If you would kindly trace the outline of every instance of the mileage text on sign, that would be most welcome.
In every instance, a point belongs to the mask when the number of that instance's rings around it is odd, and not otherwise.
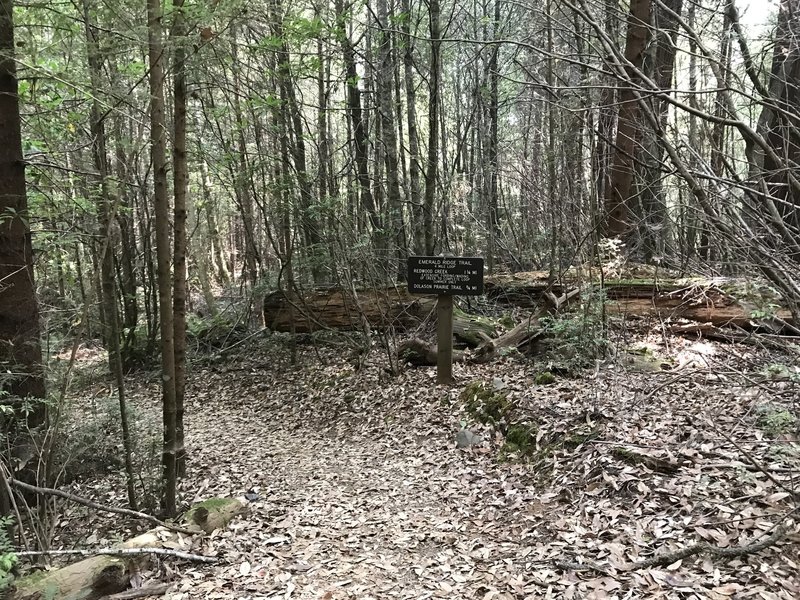
[[[408,289],[411,294],[461,295],[483,295],[483,285],[484,259],[479,257],[422,257],[417,256],[408,258]]]

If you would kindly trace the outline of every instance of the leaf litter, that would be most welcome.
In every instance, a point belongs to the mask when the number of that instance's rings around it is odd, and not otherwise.
[[[800,598],[795,472],[800,464],[797,430],[767,433],[759,419],[759,406],[783,407],[796,413],[798,382],[763,378],[764,367],[777,359],[765,351],[705,343],[701,362],[692,362],[691,342],[673,338],[668,348],[655,344],[678,367],[664,372],[631,372],[624,363],[600,363],[582,379],[558,379],[554,385],[536,385],[534,365],[511,358],[484,365],[456,365],[456,385],[435,385],[435,369],[409,369],[393,379],[385,374],[378,351],[358,373],[333,349],[300,347],[298,365],[289,365],[288,353],[268,341],[223,361],[194,365],[188,381],[186,420],[189,476],[181,485],[186,503],[214,496],[250,497],[248,514],[194,545],[222,560],[214,567],[173,562],[148,575],[175,582],[167,597],[173,600],[290,598],[307,599],[456,598],[505,599],[546,598]],[[470,421],[458,396],[471,381],[500,382],[520,418],[536,425],[535,450],[527,456],[502,453],[503,432]],[[140,411],[158,411],[157,379],[133,384],[130,397]],[[456,449],[456,434],[464,423],[483,437],[483,445]],[[735,551],[728,557],[706,552],[654,563],[697,544]],[[756,544],[772,534],[781,523],[782,535],[760,551],[736,555],[735,549]],[[109,483],[93,489],[115,489]]]

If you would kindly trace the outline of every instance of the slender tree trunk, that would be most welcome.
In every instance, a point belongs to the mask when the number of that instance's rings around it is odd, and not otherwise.
[[[116,208],[109,183],[109,174],[104,120],[101,114],[99,101],[102,60],[99,43],[91,17],[93,11],[89,0],[83,0],[83,10],[92,95],[93,100],[90,111],[90,128],[92,136],[92,154],[94,166],[98,174],[100,193],[99,209],[101,250],[100,255],[101,298],[104,306],[106,331],[104,337],[109,345],[108,350],[109,365],[117,386],[128,498],[129,505],[133,510],[137,510],[137,504],[132,456],[132,445],[129,428],[120,339],[119,317],[117,308],[114,269],[112,225]]]
[[[426,255],[434,255],[436,248],[436,241],[434,237],[436,189],[437,184],[439,152],[438,146],[439,132],[439,114],[441,40],[440,27],[440,0],[429,0],[429,28],[431,41],[429,71],[429,100],[427,166],[425,177],[425,190],[423,210],[423,226]]]
[[[173,134],[173,179],[174,203],[173,218],[174,235],[173,312],[175,391],[175,457],[177,477],[184,477],[186,473],[186,453],[184,437],[184,416],[186,373],[186,313],[187,291],[187,227],[188,168],[186,142],[187,130],[187,110],[185,28],[183,9],[184,0],[173,0],[174,18],[171,36],[175,45],[173,57],[173,89],[174,93]]]
[[[489,273],[493,273],[498,259],[498,251],[500,232],[499,219],[498,160],[498,141],[499,61],[500,43],[492,43],[489,59],[487,66],[487,75],[489,86],[486,108],[486,119],[488,123],[487,137],[485,147],[485,175],[487,210],[487,226],[489,238],[489,247],[487,259],[487,266]],[[496,41],[499,37],[500,15],[500,0],[493,0],[492,39]]]
[[[236,153],[239,161],[238,172],[234,173],[235,189],[241,213],[243,230],[244,252],[244,271],[251,286],[257,284],[260,259],[255,237],[252,194],[250,192],[250,162],[248,158],[246,135],[246,126],[240,100],[242,96],[241,85],[241,63],[238,56],[239,41],[237,29],[234,25],[231,29],[232,48],[233,90],[231,101],[234,113],[236,134]]]
[[[223,242],[219,232],[218,223],[215,204],[211,189],[211,184],[209,176],[207,163],[203,157],[199,162],[200,175],[204,212],[208,230],[208,235],[211,247],[212,264],[214,268],[215,278],[217,282],[223,285],[227,285],[230,281],[230,277],[223,251]],[[197,219],[201,219],[200,214]]]
[[[167,516],[174,516],[177,511],[176,432],[177,426],[176,417],[174,334],[172,296],[172,279],[170,270],[171,254],[167,176],[167,142],[164,97],[164,51],[161,20],[162,16],[160,0],[147,0],[148,36],[149,43],[150,129],[150,140],[153,172],[158,288],[161,346],[162,395],[164,435],[162,456],[163,472],[162,509]]]

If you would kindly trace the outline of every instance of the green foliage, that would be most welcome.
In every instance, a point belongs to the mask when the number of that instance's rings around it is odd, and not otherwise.
[[[608,348],[608,342],[602,309],[604,296],[601,291],[585,293],[582,297],[580,307],[575,311],[542,317],[541,322],[546,329],[545,353],[552,367],[568,373],[577,372],[591,365],[595,359],[604,356]]]
[[[547,371],[541,371],[535,376],[534,380],[535,384],[540,385],[548,385],[556,382],[556,378],[551,372]]]
[[[10,516],[0,517],[0,592],[8,591],[14,578],[14,570],[18,560],[17,554],[13,551],[13,547],[7,533],[14,523],[14,519]]]
[[[798,426],[798,419],[796,415],[787,408],[768,403],[756,407],[757,421],[757,425],[763,429],[766,433],[772,437],[776,437],[785,434],[795,432]]]
[[[791,367],[781,363],[774,363],[769,365],[764,369],[763,374],[766,379],[776,381],[783,381],[800,382],[800,368],[796,367]]]
[[[505,438],[505,442],[500,451],[501,457],[510,454],[516,454],[523,458],[528,457],[534,453],[536,449],[536,437],[538,432],[538,428],[535,424],[525,423],[517,423],[509,426]]]

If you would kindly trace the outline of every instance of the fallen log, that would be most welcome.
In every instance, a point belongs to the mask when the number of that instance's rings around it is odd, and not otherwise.
[[[398,359],[403,362],[415,366],[433,366],[437,365],[438,348],[436,344],[429,343],[419,338],[411,338],[398,343],[397,352]],[[465,354],[461,351],[453,350],[453,362],[463,362],[465,358]]]
[[[105,596],[123,591],[128,588],[132,574],[143,568],[152,553],[123,552],[127,550],[144,549],[175,549],[185,538],[178,532],[159,526],[119,545],[116,550],[123,551],[121,555],[97,555],[49,572],[43,576],[39,573],[24,577],[15,582],[15,588],[8,600],[41,600],[45,598],[57,598],[61,600],[97,600]],[[237,499],[227,498],[213,498],[197,504],[187,513],[186,524],[198,534],[209,533],[226,525],[235,515],[240,514],[246,509],[245,503]],[[200,524],[194,516],[199,512],[205,515]]]
[[[274,292],[266,296],[264,303],[264,318],[266,326],[273,331],[304,333],[323,330],[351,330],[359,328],[363,318],[375,329],[393,329],[397,331],[412,331],[434,317],[437,296],[424,296],[412,295],[403,287],[387,287],[350,291],[339,288],[319,289],[300,295],[287,296],[283,291]],[[472,347],[476,347],[496,335],[495,323],[490,319],[477,315],[473,315],[455,307],[453,315],[453,331],[457,339]]]
[[[493,340],[488,341],[476,349],[472,362],[483,363],[488,362],[510,350],[514,350],[524,353],[529,352],[533,344],[545,331],[539,324],[538,319],[531,316],[506,333]]]

